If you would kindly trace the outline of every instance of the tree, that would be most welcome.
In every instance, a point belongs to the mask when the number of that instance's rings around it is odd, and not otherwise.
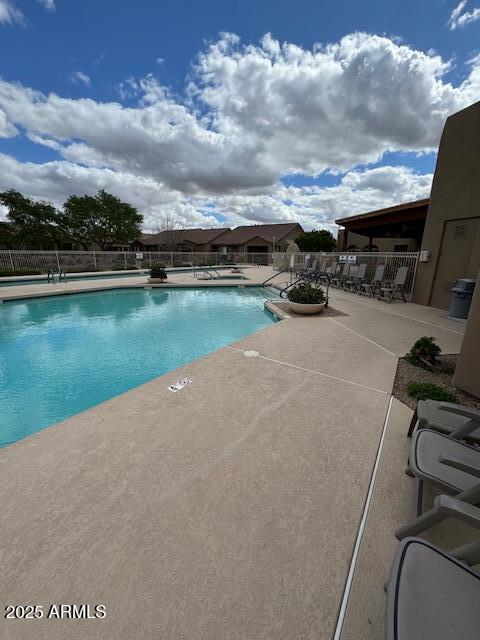
[[[324,251],[328,252],[335,251],[336,247],[336,240],[330,231],[324,229],[320,230],[314,230],[309,232],[305,232],[296,237],[295,241],[302,252],[317,252]]]
[[[162,245],[164,245],[167,251],[173,251],[178,250],[178,246],[182,244],[183,234],[181,233],[182,227],[172,215],[164,214],[159,224],[156,228],[157,233],[162,233]]]
[[[64,235],[72,242],[80,244],[86,249],[92,245],[98,245],[103,251],[115,243],[129,244],[140,236],[143,217],[136,208],[101,189],[95,196],[70,196],[64,205],[63,210],[57,217],[57,222]]]
[[[62,235],[56,223],[58,212],[52,204],[45,202],[37,202],[13,190],[0,193],[0,201],[7,209],[7,223],[2,226],[2,242],[13,247],[31,249],[49,249],[56,248],[62,239]]]

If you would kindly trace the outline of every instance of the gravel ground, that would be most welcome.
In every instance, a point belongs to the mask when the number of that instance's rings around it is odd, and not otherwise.
[[[468,406],[475,407],[480,409],[480,399],[476,398],[454,386],[452,382],[453,373],[456,365],[457,357],[456,353],[440,356],[441,366],[441,371],[429,371],[411,364],[403,358],[399,358],[393,389],[393,395],[402,402],[414,410],[416,405],[416,400],[408,395],[406,391],[407,384],[414,382],[420,382],[436,384],[456,393],[459,403]]]

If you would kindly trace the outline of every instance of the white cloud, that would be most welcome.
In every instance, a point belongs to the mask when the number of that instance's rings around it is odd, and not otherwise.
[[[453,10],[451,14],[448,23],[452,31],[460,27],[463,27],[470,23],[480,19],[480,7],[475,8],[471,11],[467,11],[465,10],[468,3],[467,0],[462,0]]]
[[[84,85],[89,87],[91,84],[91,80],[89,76],[85,73],[81,71],[76,71],[71,74],[71,78],[73,82],[77,83],[83,83]]]
[[[48,10],[53,11],[57,10],[56,9],[55,0],[38,0],[38,1],[42,6]]]
[[[16,23],[23,24],[24,20],[22,12],[18,9],[15,6],[10,0],[0,0],[0,24],[12,24]]]
[[[212,196],[206,194],[186,197],[158,182],[132,174],[99,167],[85,167],[66,161],[59,161],[40,164],[19,162],[10,156],[0,154],[0,191],[12,188],[40,200],[51,200],[59,207],[71,193],[92,194],[99,189],[104,189],[133,204],[145,214],[145,230],[154,230],[162,216],[166,213],[175,217],[186,226],[218,226],[219,222],[212,214],[212,208],[227,220],[222,224],[231,226],[256,223],[297,221],[307,228],[320,227],[335,230],[334,220],[339,217],[360,213],[403,201],[409,201],[428,196],[432,179],[432,175],[420,175],[405,167],[384,167],[347,173],[336,186],[328,187],[311,186],[307,187],[285,186],[278,182],[265,194],[243,194]]]
[[[127,106],[118,102],[101,103],[90,99],[69,99],[0,80],[0,135],[14,135],[22,130],[32,141],[57,150],[62,160],[44,165],[20,164],[3,155],[7,167],[1,180],[7,189],[9,180],[30,195],[61,200],[71,192],[93,192],[101,185],[133,202],[147,214],[147,226],[166,209],[190,224],[217,224],[209,212],[212,206],[232,223],[297,219],[308,227],[342,216],[428,195],[431,177],[418,175],[402,166],[358,171],[358,166],[379,161],[387,151],[426,152],[436,149],[446,117],[478,99],[480,84],[480,59],[473,60],[466,80],[455,87],[443,78],[450,65],[432,52],[425,53],[381,36],[356,33],[332,44],[307,50],[293,44],[281,44],[267,34],[259,45],[243,46],[235,35],[224,34],[200,55],[183,102],[151,75],[141,79],[130,78],[119,85],[120,99],[129,101]],[[285,188],[279,179],[286,174],[318,175],[325,171],[344,176],[336,187]]]
[[[13,137],[17,134],[17,130],[13,124],[8,120],[5,112],[0,108],[0,138],[8,138]]]

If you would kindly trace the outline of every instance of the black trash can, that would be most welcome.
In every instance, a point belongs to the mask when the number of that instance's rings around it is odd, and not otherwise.
[[[458,280],[455,285],[451,290],[451,299],[449,315],[450,317],[460,319],[467,319],[476,282],[474,279],[466,278]]]

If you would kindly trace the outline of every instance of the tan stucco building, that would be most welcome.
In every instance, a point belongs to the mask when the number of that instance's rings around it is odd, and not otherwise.
[[[463,277],[477,278],[480,267],[480,102],[449,117],[446,122],[441,140],[430,198],[336,220],[344,228],[339,231],[339,250],[421,251],[413,295],[413,302],[445,309],[449,307],[451,290],[456,280]]]
[[[448,308],[450,291],[456,279],[463,277],[477,278],[480,267],[480,101],[464,110],[453,115],[448,118],[442,135],[422,242],[420,250],[429,252],[428,261],[419,263],[414,294],[414,302],[442,308]]]
[[[387,244],[383,250],[408,250],[401,245],[409,245],[420,251],[412,302],[444,309],[449,309],[452,287],[459,278],[472,278],[477,280],[464,337],[455,372],[453,384],[480,398],[480,137],[480,101],[447,118],[441,139],[430,198],[428,199],[337,220],[337,224],[343,226],[339,233],[339,249],[344,250],[374,250],[373,244],[377,244],[379,251],[382,245],[377,238],[382,238]],[[415,244],[409,244],[413,238]]]

